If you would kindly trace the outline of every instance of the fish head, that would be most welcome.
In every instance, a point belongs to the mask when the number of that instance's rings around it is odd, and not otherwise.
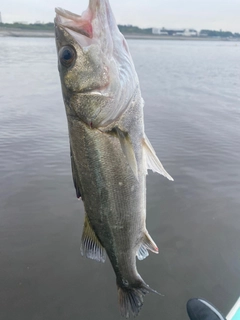
[[[88,8],[81,16],[60,8],[56,8],[55,29],[56,43],[58,55],[58,66],[61,80],[63,96],[65,103],[67,114],[74,116],[92,127],[102,127],[107,126],[117,120],[134,100],[139,86],[139,82],[129,50],[125,38],[120,32],[118,28],[108,0],[90,0]]]

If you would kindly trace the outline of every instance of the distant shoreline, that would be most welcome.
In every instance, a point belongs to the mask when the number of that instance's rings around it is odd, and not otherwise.
[[[240,42],[240,38],[236,38],[228,39],[230,38],[210,37],[197,37],[175,36],[165,36],[155,35],[133,34],[124,34],[125,38],[128,39],[150,40],[168,40],[195,41],[223,41]],[[52,31],[38,30],[25,30],[13,28],[0,28],[0,37],[28,37],[49,38],[53,38],[54,36],[54,32]]]
[[[54,33],[53,31],[37,30],[25,30],[14,28],[0,28],[0,37],[37,37],[46,38],[50,38],[54,37]]]
[[[137,39],[142,40],[140,39],[147,40],[166,40],[173,41],[177,40],[184,41],[229,41],[240,42],[240,39],[230,39],[226,38],[210,37],[196,37],[178,36],[166,36],[148,35],[124,34],[124,37],[127,39]]]

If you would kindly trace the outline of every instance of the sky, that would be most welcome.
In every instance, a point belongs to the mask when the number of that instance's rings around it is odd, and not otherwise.
[[[142,28],[152,27],[161,28],[193,28],[197,30],[205,29],[229,31],[240,33],[240,0],[148,0],[109,0],[118,24],[130,24],[138,26]],[[45,22],[53,22],[54,16],[54,7],[61,7],[75,13],[80,14],[88,7],[88,0],[0,0],[0,10],[3,22],[25,21],[31,23],[38,21]]]

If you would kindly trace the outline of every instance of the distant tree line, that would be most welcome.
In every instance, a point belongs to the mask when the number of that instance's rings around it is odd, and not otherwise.
[[[137,34],[152,34],[152,28],[150,28],[142,29],[136,26],[128,25],[118,25],[118,27],[121,33],[126,34],[126,33]]]
[[[54,23],[48,22],[50,23],[41,24],[43,23],[37,23],[31,24],[33,23],[28,24],[17,22],[13,22],[15,23],[0,23],[0,27],[11,28],[15,28],[25,30],[43,30],[50,31],[54,30]]]
[[[0,27],[9,28],[13,28],[29,30],[38,30],[53,31],[54,27],[54,23],[51,22],[42,24],[43,23],[34,23],[26,24],[18,22],[16,22],[11,24],[9,23],[0,23]],[[199,35],[203,37],[205,36],[208,37],[212,37],[231,38],[240,38],[240,33],[233,33],[229,31],[221,31],[223,30],[217,31],[204,29],[200,31]],[[145,34],[147,35],[152,34],[152,28],[140,28],[136,26],[128,25],[118,25],[120,31],[124,34]]]
[[[240,33],[233,33],[229,31],[225,31],[219,30],[221,31],[207,30],[201,30],[200,32],[200,36],[217,37],[225,38],[229,38],[233,37],[236,38],[240,38]]]

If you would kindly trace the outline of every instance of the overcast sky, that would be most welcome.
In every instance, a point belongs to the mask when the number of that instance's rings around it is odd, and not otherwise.
[[[115,15],[118,24],[129,24],[136,25],[140,27],[154,27],[177,28],[194,28],[198,30],[203,29],[213,29],[217,30],[221,29],[227,31],[240,32],[240,0],[149,0],[110,0],[111,5]],[[6,0],[8,1],[0,0],[0,10],[3,22],[26,21],[32,23],[38,21],[46,22],[53,21],[54,17],[54,7],[61,7],[69,10],[75,13],[81,14],[88,4],[88,0]]]

